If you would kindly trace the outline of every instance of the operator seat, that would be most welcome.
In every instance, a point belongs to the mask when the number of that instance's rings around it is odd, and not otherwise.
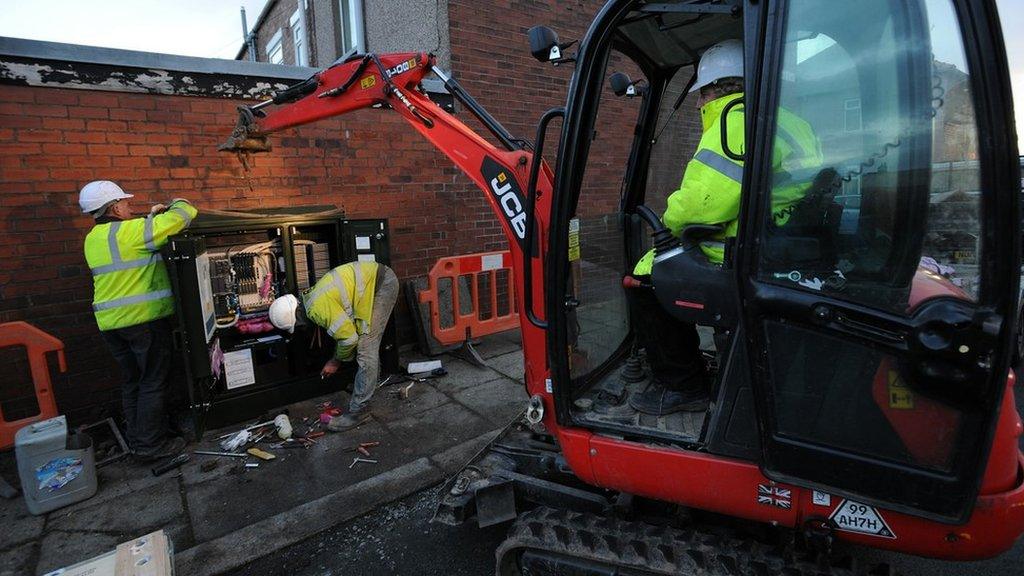
[[[685,227],[678,242],[651,209],[638,205],[637,212],[654,230],[655,263],[652,270],[652,287],[663,308],[681,321],[730,330],[738,323],[739,308],[734,271],[728,266],[709,262],[699,247],[701,241],[721,231],[718,225],[692,225]],[[796,270],[808,277],[814,274],[830,274],[837,268],[839,226],[844,208],[834,200],[839,180],[835,169],[825,168],[818,172],[804,197],[790,207],[790,217],[784,225],[771,227],[764,239],[761,258],[769,267],[785,272]]]

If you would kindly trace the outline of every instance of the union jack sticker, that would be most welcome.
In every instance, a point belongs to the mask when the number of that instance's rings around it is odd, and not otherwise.
[[[758,504],[764,505],[775,506],[784,509],[790,509],[792,505],[791,502],[792,494],[790,489],[760,484],[758,486],[757,500]]]

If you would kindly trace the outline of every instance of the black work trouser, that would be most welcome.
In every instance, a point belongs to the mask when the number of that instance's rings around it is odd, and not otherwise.
[[[673,391],[707,391],[706,367],[700,348],[700,338],[695,325],[677,320],[662,308],[651,289],[637,288],[628,291],[634,317],[633,325],[640,345],[646,350],[646,357],[652,373],[652,383]],[[649,277],[637,277],[649,283]]]
[[[134,453],[145,455],[156,453],[167,439],[168,417],[165,406],[168,378],[172,352],[171,327],[165,318],[133,326],[101,332],[112,354],[121,367],[125,380],[122,386],[122,406],[127,426],[127,440]]]

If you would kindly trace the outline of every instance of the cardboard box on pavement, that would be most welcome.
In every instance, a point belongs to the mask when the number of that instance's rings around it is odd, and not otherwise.
[[[165,533],[161,530],[121,544],[114,550],[89,560],[50,572],[43,576],[173,576],[173,568],[172,547]]]

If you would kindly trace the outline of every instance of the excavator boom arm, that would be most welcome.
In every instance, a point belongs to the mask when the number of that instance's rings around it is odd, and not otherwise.
[[[240,107],[238,122],[231,136],[218,149],[242,153],[265,152],[271,150],[267,137],[280,131],[365,108],[390,108],[452,160],[483,192],[509,240],[519,304],[524,302],[524,264],[532,267],[532,278],[541,278],[543,273],[541,259],[527,256],[542,254],[547,244],[545,235],[553,187],[553,172],[541,161],[535,187],[535,199],[527,198],[530,169],[534,156],[527,143],[517,140],[455,81],[434,68],[434,56],[416,52],[379,55],[370,54],[358,56],[323,70],[307,80],[274,95],[271,99],[251,107]],[[421,88],[422,79],[432,70],[440,77],[452,95],[484,125],[504,149],[499,148],[472,130],[458,118],[430,100]],[[547,370],[543,334],[521,314],[528,384],[531,372],[539,377]],[[536,310],[543,311],[543,283],[536,282],[530,287]],[[536,234],[532,247],[527,247],[530,207]]]

